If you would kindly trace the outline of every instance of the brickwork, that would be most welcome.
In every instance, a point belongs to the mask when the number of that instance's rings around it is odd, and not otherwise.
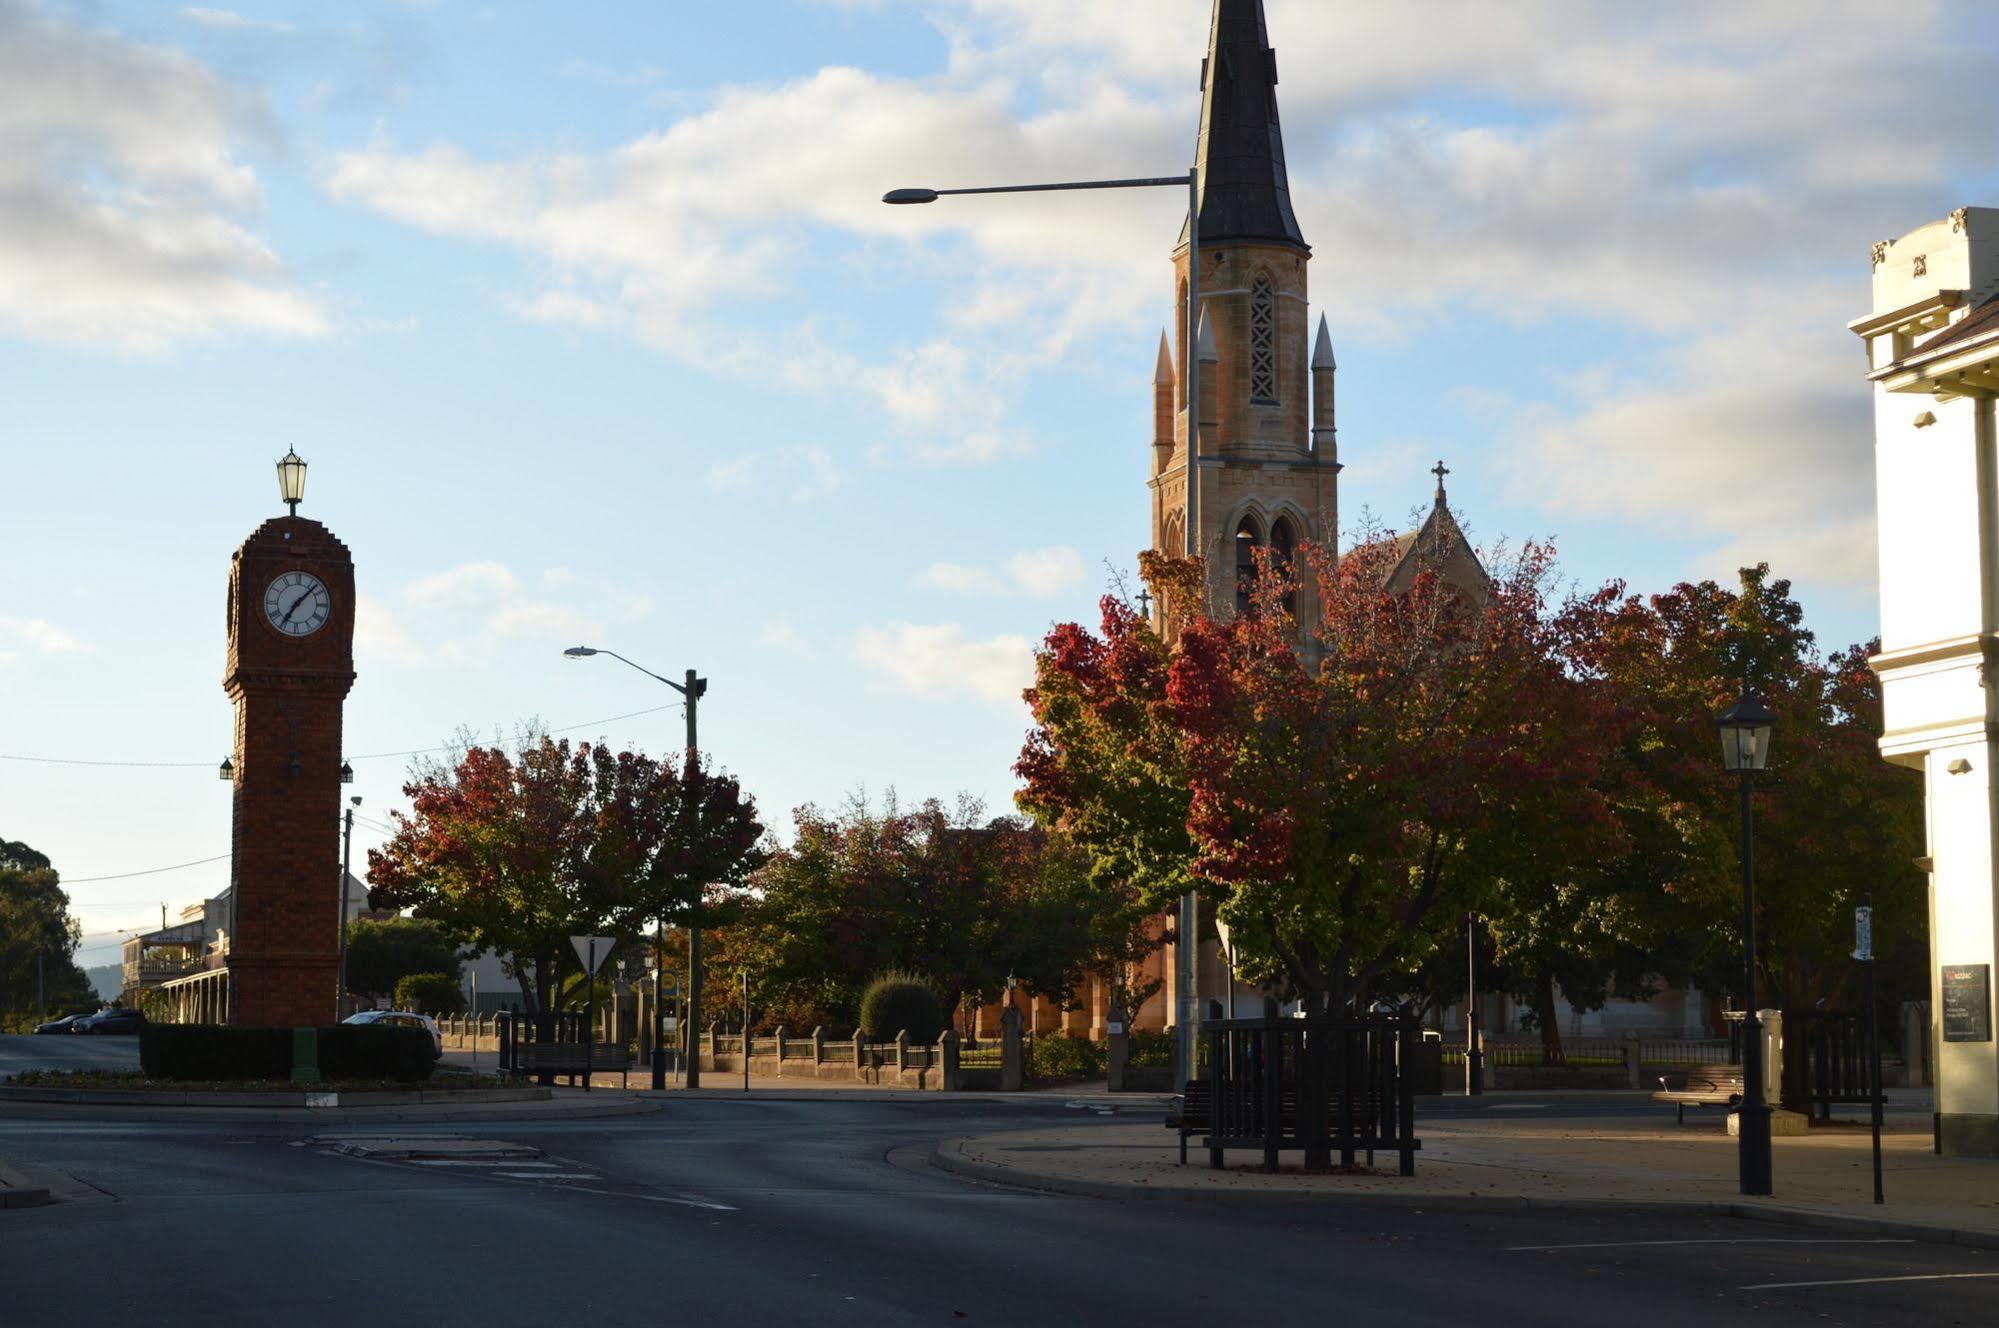
[[[231,951],[232,1023],[245,1026],[301,1026],[331,1022],[336,1009],[343,700],[353,682],[354,576],[348,549],[317,522],[287,516],[264,523],[234,555],[229,584],[229,656],[223,687],[235,705]],[[325,584],[331,609],[325,624],[307,636],[288,636],[274,628],[264,610],[266,586],[290,572],[307,572]]]

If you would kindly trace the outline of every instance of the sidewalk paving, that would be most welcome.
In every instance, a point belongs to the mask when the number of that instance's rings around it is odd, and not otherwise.
[[[1898,1112],[1883,1140],[1885,1206],[1872,1204],[1871,1155],[1867,1128],[1845,1123],[1774,1141],[1775,1196],[1750,1199],[1737,1194],[1737,1148],[1717,1114],[1682,1127],[1638,1116],[1537,1120],[1522,1111],[1421,1120],[1416,1177],[1397,1177],[1395,1154],[1376,1155],[1376,1175],[1305,1175],[1298,1169],[1299,1153],[1284,1154],[1291,1171],[1265,1175],[1257,1152],[1230,1151],[1226,1170],[1210,1170],[1198,1136],[1190,1140],[1189,1163],[1177,1166],[1178,1135],[1155,1121],[1064,1126],[963,1138],[940,1145],[932,1159],[940,1168],[979,1179],[1076,1194],[1214,1199],[1232,1195],[1324,1201],[1386,1202],[1416,1207],[1575,1207],[1604,1205],[1635,1209],[1687,1208],[1817,1224],[1886,1224],[1901,1234],[1999,1248],[1999,1162],[1934,1156],[1926,1118]]]

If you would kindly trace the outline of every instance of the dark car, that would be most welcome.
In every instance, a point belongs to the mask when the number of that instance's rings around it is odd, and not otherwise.
[[[137,1034],[145,1024],[145,1017],[140,1010],[122,1007],[104,1010],[78,1020],[73,1027],[73,1031],[80,1034]]]
[[[88,1017],[90,1012],[78,1012],[39,1024],[32,1030],[37,1034],[71,1033],[78,1022]]]

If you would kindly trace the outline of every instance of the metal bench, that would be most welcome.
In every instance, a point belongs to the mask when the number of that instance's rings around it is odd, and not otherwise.
[[[621,1086],[628,1086],[628,1074],[634,1059],[623,1043],[530,1042],[517,1044],[513,1049],[512,1072],[519,1075],[543,1073],[577,1075],[597,1071],[618,1071],[621,1076]]]
[[[1205,1134],[1211,1129],[1212,1109],[1212,1085],[1204,1080],[1195,1080],[1184,1084],[1178,1108],[1166,1117],[1165,1127],[1177,1130],[1179,1137],[1179,1161],[1183,1166],[1187,1160],[1187,1139],[1195,1133]]]
[[[1719,1068],[1663,1074],[1659,1076],[1660,1089],[1652,1095],[1654,1101],[1675,1105],[1677,1123],[1684,1125],[1684,1110],[1689,1106],[1709,1106],[1736,1107],[1744,1097],[1744,1078],[1740,1068]]]

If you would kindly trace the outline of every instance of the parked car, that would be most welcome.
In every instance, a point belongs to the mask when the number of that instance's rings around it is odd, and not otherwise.
[[[39,1024],[32,1030],[37,1034],[72,1033],[76,1024],[94,1012],[78,1012]]]
[[[423,1014],[405,1011],[381,1010],[359,1011],[342,1022],[349,1024],[380,1024],[393,1027],[422,1028],[431,1036],[435,1056],[441,1057],[442,1049],[441,1032],[435,1019]]]
[[[114,1007],[80,1018],[73,1026],[73,1031],[80,1034],[126,1034],[135,1035],[140,1032],[146,1022],[144,1014],[136,1008]]]

